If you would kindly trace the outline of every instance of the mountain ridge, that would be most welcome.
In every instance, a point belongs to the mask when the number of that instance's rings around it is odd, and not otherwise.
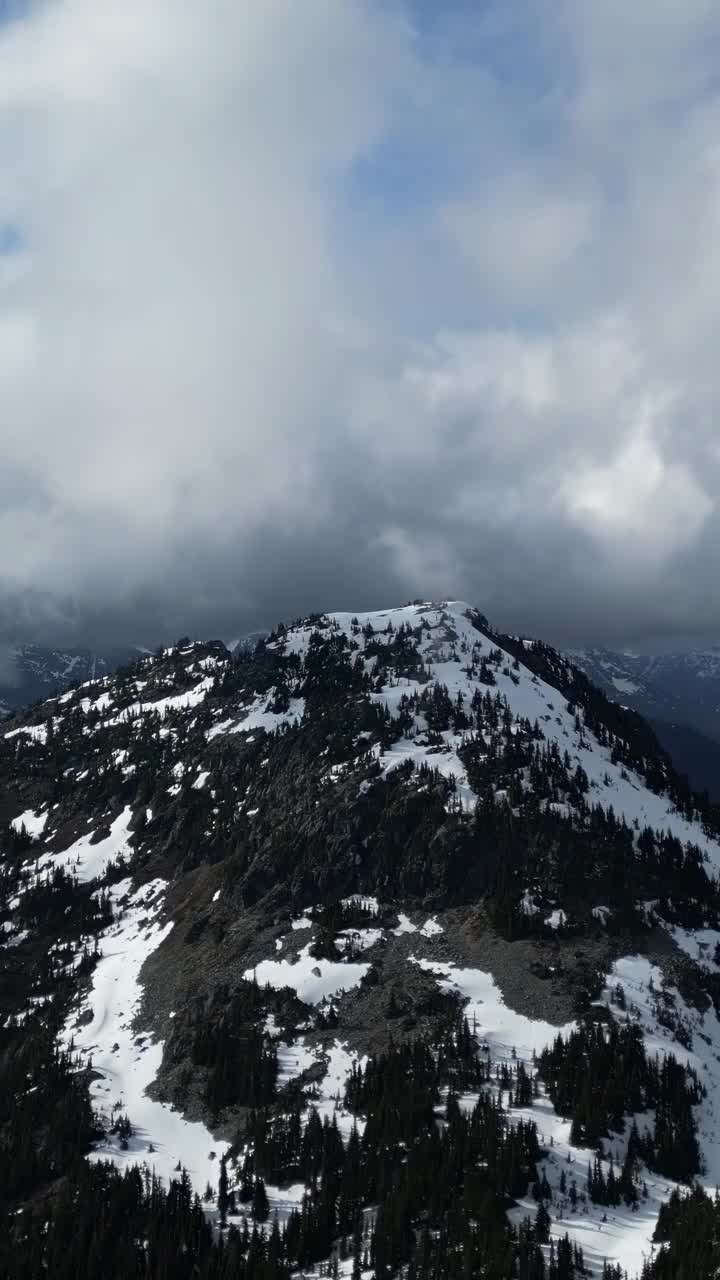
[[[604,649],[588,648],[568,651],[568,657],[612,697],[623,699],[649,719],[685,723],[716,739],[720,738],[720,649],[693,650],[656,655],[622,653]]]
[[[720,940],[720,813],[679,778],[646,722],[611,701],[562,655],[540,642],[504,637],[464,602],[448,601],[359,614],[320,614],[274,632],[234,659],[220,642],[175,645],[42,705],[4,725],[0,743],[4,949],[3,1003],[17,1045],[39,1043],[46,1018],[64,1046],[92,1068],[86,1145],[122,1169],[150,1159],[168,1187],[179,1163],[200,1193],[210,1183],[209,1221],[234,1224],[227,1242],[247,1270],[253,1246],[266,1266],[269,1243],[243,1241],[244,1221],[259,1232],[266,1196],[283,1229],[272,1274],[316,1274],[321,1261],[388,1276],[440,1265],[430,1241],[414,1256],[417,1224],[437,1220],[450,1260],[461,1247],[483,1266],[501,1249],[540,1278],[562,1262],[567,1277],[619,1266],[639,1274],[662,1204],[672,1201],[678,1174],[713,1180],[720,1151],[713,1108],[720,1082],[711,1046],[720,1046],[718,970],[713,949]],[[470,1089],[473,1127],[492,1106],[506,1153],[521,1164],[486,1188],[498,1213],[498,1238],[491,1246],[474,1230],[461,1246],[460,1224],[425,1197],[411,1159],[393,1164],[395,1210],[367,1167],[358,1182],[362,1218],[327,1181],[315,1187],[272,1154],[271,1134],[336,1125],[346,1153],[332,1157],[344,1168],[361,1120],[370,1161],[403,1040],[416,1045],[417,1102],[426,1088],[443,1108],[448,1157],[465,1129],[450,1105],[460,1080]],[[637,1057],[638,1105],[592,1103],[625,1175],[617,1203],[612,1160],[593,1153],[584,1100],[567,1073],[578,1026],[622,1025],[621,998],[641,1039],[616,1050]],[[653,1052],[678,1079],[663,1105],[687,1131],[685,1164],[672,1165],[661,1129]],[[74,971],[41,979],[40,958],[71,947]],[[571,1197],[565,1169],[586,1159],[598,1161],[593,1177]],[[403,1142],[419,1152],[435,1130],[408,1116]],[[556,1112],[559,1069],[570,1119]],[[595,1030],[590,1059],[603,1060],[605,1039]],[[456,1185],[467,1197],[474,1175],[467,1171]],[[632,1110],[643,1113],[635,1149]]]

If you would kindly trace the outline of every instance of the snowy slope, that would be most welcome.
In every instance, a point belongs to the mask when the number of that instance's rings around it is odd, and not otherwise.
[[[534,672],[516,644],[511,650],[460,600],[358,614],[333,613],[275,634],[266,646],[272,656],[297,658],[285,689],[233,682],[230,656],[221,646],[205,653],[191,645],[147,659],[122,683],[106,676],[50,701],[44,709],[1,735],[5,751],[42,754],[71,728],[78,735],[64,775],[81,796],[108,775],[117,791],[111,803],[89,801],[81,825],[75,796],[62,796],[63,814],[74,821],[72,840],[60,821],[60,801],[20,793],[8,820],[15,834],[33,839],[18,861],[23,875],[9,909],[54,874],[69,874],[79,891],[109,892],[114,917],[97,938],[99,960],[64,1025],[64,1040],[94,1066],[93,1105],[108,1127],[126,1111],[135,1130],[126,1148],[108,1131],[92,1158],[110,1157],[121,1165],[144,1160],[166,1181],[180,1164],[187,1168],[197,1189],[217,1185],[219,1162],[229,1144],[147,1094],[162,1066],[163,1044],[135,1021],[141,1011],[145,961],[176,936],[171,876],[182,886],[182,858],[175,858],[176,820],[184,805],[206,807],[194,838],[199,848],[210,838],[218,811],[218,763],[286,726],[301,726],[310,714],[302,683],[316,637],[345,636],[353,657],[373,679],[372,701],[396,720],[408,695],[425,696],[439,685],[465,707],[489,691],[481,671],[492,668],[491,692],[506,702],[511,734],[527,721],[588,777],[588,804],[611,810],[635,831],[650,827],[701,849],[712,875],[720,874],[720,841],[695,818],[675,807],[668,794],[651,792],[642,773],[623,765],[587,724],[583,708]],[[494,1064],[527,1063],[553,1041],[559,1028],[550,1018],[522,1016],[512,1008],[493,972],[463,962],[449,912],[356,895],[341,901],[367,912],[367,922],[337,931],[335,959],[316,958],[312,950],[321,916],[311,908],[292,921],[264,921],[263,943],[237,967],[237,975],[281,991],[289,988],[307,1007],[308,1025],[346,995],[357,995],[378,958],[393,948],[394,964],[462,997],[481,1052]],[[708,1092],[698,1111],[707,1187],[720,1180],[720,1026],[715,1012],[692,1009],[649,959],[628,952],[607,968],[604,1003],[620,981],[651,1052],[683,1052],[658,1017],[657,991],[664,989],[693,1037],[686,1059],[699,1072]],[[673,1190],[668,1180],[647,1176],[649,1195],[638,1213],[620,1209],[611,1216],[591,1204],[553,1207],[553,1233],[579,1240],[596,1272],[606,1256],[636,1273],[648,1253],[659,1206]],[[269,1018],[266,1032],[278,1036],[281,1087],[313,1072],[316,1108],[325,1116],[335,1115],[346,1138],[354,1122],[343,1105],[344,1087],[363,1050],[340,1034],[331,1044],[314,1040],[310,1030],[286,1038]],[[407,762],[434,770],[455,782],[454,803],[468,814],[478,803],[460,754],[468,734],[447,729],[430,734],[425,716],[415,712],[402,737],[385,747],[373,741],[368,752],[385,778]],[[556,1115],[543,1091],[526,1114],[536,1122],[546,1147],[547,1180],[557,1190],[563,1169],[574,1165],[583,1177],[589,1153],[569,1144],[570,1121]],[[233,886],[212,865],[192,888],[198,900],[185,901],[183,927],[188,934],[196,918],[216,924],[220,940],[236,927],[227,901]],[[136,799],[136,746],[148,726],[157,726],[163,754],[151,785]],[[384,667],[381,650],[408,627],[423,675],[399,676]],[[667,927],[679,951],[712,967],[720,932]],[[284,1216],[300,1203],[303,1188],[268,1187],[271,1206]],[[548,930],[561,933],[568,922],[563,902],[543,917]],[[238,794],[234,814],[248,825],[260,810]],[[630,676],[614,674],[616,694],[630,693]],[[608,921],[609,908],[592,902],[599,929]],[[528,916],[540,910],[528,888],[522,902]],[[22,944],[8,919],[4,946]],[[328,768],[327,786],[342,776],[344,764]],[[153,856],[165,858],[162,877],[154,873]],[[369,743],[357,741],[358,758]]]
[[[505,699],[514,717],[537,721],[545,740],[570,753],[573,763],[581,765],[589,777],[592,803],[612,808],[628,822],[671,832],[681,840],[694,842],[705,851],[715,867],[720,867],[720,844],[706,836],[699,826],[679,816],[663,797],[649,793],[643,779],[612,762],[610,750],[599,743],[587,727],[576,728],[576,711],[570,712],[562,694],[504,651],[494,636],[481,635],[473,624],[469,605],[452,600],[441,605],[417,605],[362,614],[339,613],[326,615],[323,625],[346,635],[362,654],[369,642],[362,629],[372,627],[372,644],[389,643],[402,625],[424,630],[416,645],[432,683],[445,685],[454,700],[460,693],[468,706],[475,692],[487,690],[470,668],[499,653],[501,658],[494,666],[495,691]],[[62,732],[65,711],[77,707],[96,718],[92,733],[149,715],[164,717],[171,712],[193,711],[211,695],[225,662],[217,657],[210,672],[206,666],[197,671],[190,689],[161,697],[145,695],[142,681],[135,681],[136,697],[118,707],[111,681],[92,686],[95,697],[83,692],[63,696],[53,719],[55,733]],[[406,761],[425,763],[456,779],[463,804],[471,809],[476,801],[456,752],[464,736],[445,732],[443,752],[436,752],[423,742],[423,724],[418,721],[414,733],[397,743],[382,757],[386,771]],[[224,734],[271,731],[304,717],[304,700],[293,696],[286,711],[269,711],[270,699],[266,693],[245,703],[236,715],[217,716],[207,735],[209,741]],[[394,715],[404,695],[423,692],[428,686],[411,679],[400,679],[377,690],[372,697]],[[285,652],[306,656],[315,625],[289,629],[281,640],[272,642],[267,647],[282,646]],[[46,726],[26,725],[6,731],[6,739],[23,734],[32,740],[45,741]],[[372,671],[376,659],[369,659],[366,666]]]
[[[477,664],[499,650],[503,658],[494,670],[496,691],[506,700],[514,717],[538,721],[544,740],[568,751],[574,764],[582,765],[590,782],[592,803],[612,808],[632,826],[635,822],[672,833],[682,841],[695,843],[705,852],[714,869],[720,870],[720,842],[706,835],[699,823],[686,821],[663,796],[649,793],[644,779],[612,761],[610,748],[603,747],[584,725],[579,732],[575,723],[576,711],[570,712],[562,693],[535,675],[522,663],[515,669],[513,655],[503,650],[494,637],[482,636],[472,623],[470,606],[461,601],[450,601],[440,605],[421,605],[360,614],[338,613],[326,615],[331,626],[354,640],[361,653],[367,641],[362,628],[373,627],[372,642],[389,642],[402,625],[425,628],[417,646],[432,681],[446,686],[453,700],[460,693],[468,705],[476,691],[487,691],[480,681],[466,671],[470,661]],[[456,779],[464,806],[473,807],[477,798],[471,790],[457,751],[464,737],[446,731],[442,736],[446,747],[439,755],[422,742],[423,725],[417,722],[415,736],[403,739],[382,756],[383,767],[389,770],[410,759],[417,766],[423,762]],[[393,714],[404,694],[421,693],[427,686],[411,679],[403,679],[376,692],[373,697]],[[302,656],[307,653],[313,627],[289,630],[286,640],[287,649]]]
[[[101,938],[101,958],[95,969],[89,993],[65,1025],[65,1039],[84,1059],[91,1060],[96,1075],[90,1090],[96,1112],[109,1128],[116,1115],[128,1114],[134,1130],[124,1150],[118,1138],[110,1135],[94,1150],[93,1159],[110,1159],[121,1165],[146,1162],[167,1184],[179,1166],[186,1167],[198,1189],[217,1180],[218,1161],[228,1144],[215,1141],[203,1124],[186,1122],[178,1112],[147,1097],[146,1090],[156,1077],[162,1054],[162,1044],[136,1031],[134,1024],[142,994],[139,975],[145,961],[172,929],[172,922],[159,923],[166,884],[158,879],[131,893],[127,881],[115,887],[114,896],[118,906],[118,920]]]

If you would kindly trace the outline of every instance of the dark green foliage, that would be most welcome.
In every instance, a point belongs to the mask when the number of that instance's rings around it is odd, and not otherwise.
[[[255,1114],[235,1147],[240,1197],[256,1207],[263,1194],[263,1179],[284,1184],[301,1180],[308,1188],[301,1210],[290,1216],[285,1241],[289,1256],[302,1268],[326,1258],[337,1235],[357,1238],[363,1208],[375,1204],[378,1209],[370,1247],[376,1273],[391,1277],[403,1263],[416,1268],[417,1276],[454,1276],[451,1262],[468,1250],[478,1266],[513,1266],[513,1259],[525,1259],[534,1269],[519,1273],[540,1278],[546,1274],[533,1229],[510,1229],[504,1212],[514,1198],[526,1194],[540,1152],[534,1123],[514,1123],[490,1090],[480,1090],[477,1103],[469,1112],[461,1110],[454,1092],[447,1097],[444,1125],[440,1131],[434,1115],[447,1070],[470,1057],[467,1024],[442,1037],[442,1052],[417,1044],[402,1044],[354,1071],[347,1087],[347,1103],[367,1120],[362,1135],[355,1129],[344,1144],[334,1118],[321,1120],[313,1109],[304,1128],[298,1110],[288,1115]],[[446,1261],[440,1268],[426,1228],[434,1239],[438,1230],[446,1243]]]
[[[197,1003],[189,1010],[188,1021],[192,1036],[191,1059],[194,1064],[208,1069],[206,1096],[211,1112],[216,1115],[229,1105],[262,1106],[270,1102],[274,1095],[277,1072],[277,1056],[274,1044],[262,1027],[264,1005],[261,992],[254,983],[242,981],[230,993],[224,986],[216,988],[210,1001]]]
[[[558,1112],[572,1119],[571,1140],[575,1145],[594,1147],[612,1131],[623,1132],[626,1115],[645,1111],[654,1113],[654,1127],[640,1135],[633,1129],[626,1164],[617,1182],[612,1169],[609,1188],[598,1164],[589,1172],[588,1187],[591,1197],[601,1203],[619,1203],[620,1198],[633,1200],[633,1167],[638,1158],[658,1172],[675,1180],[688,1181],[700,1170],[700,1155],[693,1106],[700,1102],[704,1092],[695,1072],[668,1053],[662,1058],[647,1058],[641,1031],[635,1024],[622,1025],[588,1022],[564,1038],[560,1036],[538,1058],[538,1071]]]
[[[23,891],[17,910],[17,921],[21,928],[37,930],[62,930],[66,933],[73,932],[77,934],[97,931],[112,922],[112,914],[109,897],[106,890],[94,897],[95,884],[80,885],[74,876],[70,875],[61,867],[56,867]]]
[[[287,1280],[290,1272],[279,1237],[274,1232],[266,1239],[257,1232],[231,1230],[222,1243],[215,1238],[185,1171],[165,1189],[148,1172],[133,1168],[122,1175],[111,1164],[78,1164],[72,1182],[63,1183],[51,1204],[44,1204],[38,1210],[28,1209],[16,1216],[7,1235],[0,1234],[0,1272],[5,1280],[29,1280],[49,1274],[56,1280],[145,1280],[146,1276],[165,1280],[220,1280],[231,1275],[234,1280]]]
[[[668,1202],[661,1206],[653,1239],[662,1246],[643,1270],[642,1280],[716,1280],[720,1266],[720,1200],[717,1193],[712,1197],[696,1185],[688,1195],[674,1191]]]
[[[47,1027],[27,1025],[14,1031],[4,1031],[0,1057],[0,1203],[26,1196],[35,1188],[39,1180],[55,1179],[76,1165],[78,1154],[88,1149],[97,1129],[90,1107],[87,1071],[78,1071],[70,1055],[59,1050]]]

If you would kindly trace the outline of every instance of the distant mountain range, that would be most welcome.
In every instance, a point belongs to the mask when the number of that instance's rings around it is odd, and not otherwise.
[[[651,722],[662,744],[670,753],[678,770],[687,774],[696,789],[707,790],[713,799],[720,801],[720,648],[656,655],[643,655],[593,648],[568,652],[568,657],[614,700],[640,713]]]
[[[16,644],[5,652],[6,663],[0,670],[0,717],[65,689],[77,682],[81,683],[106,676],[131,659],[138,656],[138,648],[120,648],[101,652],[88,649],[58,649],[35,644]]]

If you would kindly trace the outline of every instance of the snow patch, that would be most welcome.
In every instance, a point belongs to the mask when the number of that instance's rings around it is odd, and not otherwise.
[[[34,742],[39,743],[44,745],[47,740],[47,726],[43,724],[34,726],[23,726],[17,729],[9,731],[4,734],[5,740],[10,740],[20,735],[24,735],[30,738]]]
[[[300,931],[313,928],[313,922],[308,916],[302,916],[292,919],[291,926],[294,931]]]
[[[26,810],[18,817],[12,820],[11,825],[14,830],[19,833],[24,828],[28,835],[34,839],[38,837],[44,831],[49,815],[48,811],[38,814],[32,810]]]
[[[243,733],[252,730],[263,730],[269,734],[285,724],[291,724],[296,720],[302,720],[305,710],[305,700],[301,698],[290,699],[288,711],[279,713],[267,711],[268,695],[264,695],[255,699],[243,714],[241,719],[227,719],[213,726],[207,733],[208,741],[222,734]]]
[[[437,921],[436,917],[430,917],[425,923],[420,930],[421,935],[429,939],[440,935],[444,933],[444,929]]]
[[[544,920],[544,924],[551,929],[556,930],[565,926],[567,922],[567,914],[561,909],[556,909]]]
[[[342,951],[348,950],[368,950],[377,944],[384,937],[383,930],[379,929],[367,928],[369,929],[347,929],[342,931],[335,940],[337,948]]]
[[[125,1152],[109,1133],[90,1155],[90,1160],[110,1159],[121,1167],[145,1162],[168,1184],[178,1164],[186,1167],[197,1190],[217,1182],[220,1159],[229,1144],[215,1140],[203,1124],[189,1122],[170,1107],[150,1099],[145,1092],[156,1076],[162,1060],[162,1043],[137,1033],[134,1024],[142,999],[140,975],[145,960],[169,934],[173,923],[161,924],[159,918],[166,882],[157,879],[134,892],[122,917],[102,935],[102,956],[93,973],[90,994],[66,1024],[63,1038],[85,1057],[92,1057],[93,1068],[98,1074],[89,1087],[94,1110],[108,1128],[115,1115],[127,1114],[134,1129]]]
[[[110,863],[120,856],[129,857],[133,855],[129,842],[129,828],[133,815],[131,806],[126,806],[122,813],[111,824],[110,835],[96,843],[91,843],[93,832],[83,835],[66,850],[60,853],[47,853],[40,859],[39,868],[41,872],[53,867],[61,867],[75,874],[82,884],[105,874]]]
[[[523,915],[530,916],[539,914],[540,909],[537,905],[533,896],[529,890],[525,890],[520,900],[519,907]]]
[[[254,969],[245,970],[244,977],[248,980],[256,980],[260,986],[268,985],[277,989],[288,987],[293,989],[301,1001],[313,1005],[358,985],[369,969],[369,964],[345,962],[335,962],[324,959],[317,959],[309,954],[310,943],[298,953],[296,961],[280,960],[264,960]]]
[[[404,934],[417,932],[417,926],[414,925],[407,916],[401,913],[398,916],[399,925],[392,931],[395,936],[400,936]]]
[[[567,1033],[575,1023],[559,1027],[542,1020],[533,1020],[508,1008],[491,974],[484,971],[458,967],[452,962],[445,963],[411,957],[411,961],[427,972],[435,974],[441,989],[450,992],[457,992],[468,1001],[465,1012],[470,1026],[474,1028],[479,1039],[487,1044],[495,1060],[505,1061],[517,1056],[529,1061],[534,1053],[540,1053],[545,1046],[553,1042],[558,1033]]]

